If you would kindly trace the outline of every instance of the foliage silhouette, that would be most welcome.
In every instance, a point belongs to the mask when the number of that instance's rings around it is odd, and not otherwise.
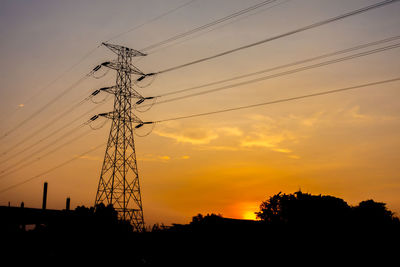
[[[353,208],[353,212],[355,221],[360,224],[369,225],[382,225],[399,224],[399,219],[393,215],[395,214],[386,208],[386,203],[376,202],[372,200],[367,200],[359,203],[359,205]]]
[[[385,203],[381,203],[370,200],[360,202],[358,206],[352,207],[347,204],[344,200],[331,196],[313,195],[299,191],[292,194],[282,194],[281,192],[273,196],[261,203],[259,212],[256,212],[257,218],[264,223],[271,225],[310,226],[311,227],[336,225],[336,227],[341,226],[361,226],[368,225],[397,224],[398,220],[391,211],[388,210]]]

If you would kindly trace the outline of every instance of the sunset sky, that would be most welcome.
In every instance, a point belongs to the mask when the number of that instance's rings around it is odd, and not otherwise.
[[[218,213],[227,217],[253,219],[260,203],[277,192],[292,193],[298,190],[315,194],[327,194],[342,198],[352,206],[367,199],[388,203],[388,208],[400,215],[400,81],[339,93],[201,117],[166,122],[140,128],[138,136],[153,130],[148,136],[135,138],[145,220],[147,226],[156,223],[187,223],[198,213]],[[99,79],[89,78],[72,88],[58,100],[42,109],[48,103],[102,62],[115,59],[115,55],[105,47],[98,47],[101,42],[107,41],[139,50],[259,3],[261,0],[189,0],[44,1],[2,0],[0,4],[0,82],[0,191],[51,169],[75,157],[79,158],[64,166],[0,194],[0,205],[18,206],[23,200],[26,207],[41,207],[43,181],[49,182],[47,208],[60,209],[65,208],[65,198],[71,197],[71,206],[93,206],[110,126],[110,122],[103,119],[96,120],[91,127],[86,126],[78,129],[67,136],[61,137],[96,114],[112,110],[112,98],[100,93],[93,99],[97,104],[87,101],[81,105],[76,105],[94,90],[115,84],[115,71],[99,70]],[[174,71],[158,75],[148,87],[135,87],[143,96],[154,96],[275,67],[400,35],[400,3],[395,3],[348,18]],[[376,3],[381,0],[279,0],[244,15],[149,51],[146,57],[135,59],[135,65],[145,73],[154,72],[219,53],[287,32]],[[212,93],[156,105],[146,112],[134,111],[143,121],[155,121],[247,105],[396,78],[400,77],[400,47],[386,51]],[[159,101],[287,71],[398,43],[399,39],[340,55],[163,98]],[[70,112],[41,132],[40,129],[74,105]],[[46,153],[73,139],[78,139],[44,157]],[[101,148],[83,156],[78,155],[102,144]],[[157,19],[153,19],[190,1],[190,3]],[[57,133],[45,139],[46,135],[58,129]],[[149,79],[138,86],[148,85]],[[38,115],[28,119],[39,110]]]

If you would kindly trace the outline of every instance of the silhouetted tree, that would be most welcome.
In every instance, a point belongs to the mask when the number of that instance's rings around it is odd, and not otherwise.
[[[377,225],[397,223],[398,219],[394,217],[394,213],[388,210],[385,203],[377,202],[371,200],[367,200],[359,203],[359,205],[353,208],[354,217],[357,222],[368,225]]]
[[[344,201],[342,199],[330,196],[314,195],[309,194],[299,191],[292,194],[282,194],[281,192],[271,197],[260,205],[260,211],[256,212],[257,218],[266,223],[271,224],[275,224],[304,225],[302,224],[313,225],[346,223],[349,216],[351,209],[349,205]]]
[[[258,218],[263,222],[272,225],[308,225],[312,226],[334,225],[346,226],[357,225],[357,226],[368,225],[399,224],[399,219],[394,216],[393,212],[388,210],[385,203],[377,202],[370,200],[360,202],[358,206],[350,207],[344,200],[332,196],[312,195],[299,191],[292,194],[282,194],[281,192],[271,197],[267,200],[261,203],[259,212],[256,212]]]
[[[197,216],[192,217],[192,222],[189,224],[194,225],[206,225],[216,224],[216,223],[221,221],[222,216],[219,213],[218,215],[213,213],[209,214],[205,215],[207,216],[203,216],[202,214],[198,214]]]

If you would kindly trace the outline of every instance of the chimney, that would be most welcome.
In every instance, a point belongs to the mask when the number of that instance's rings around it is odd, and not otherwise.
[[[69,211],[70,209],[70,198],[69,196],[66,200],[66,211]]]
[[[46,181],[44,184],[43,192],[43,196],[42,209],[44,210],[46,209],[47,197],[47,190],[48,184]]]

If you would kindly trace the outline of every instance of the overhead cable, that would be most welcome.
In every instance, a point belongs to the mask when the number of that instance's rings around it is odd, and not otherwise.
[[[136,30],[148,24],[158,20],[172,13],[189,5],[198,0],[192,0],[184,3],[161,14],[146,21],[118,34],[110,38],[106,41],[105,40],[106,43],[113,40],[118,38],[126,34]]]
[[[396,82],[400,81],[400,77],[395,78],[368,83],[367,83],[354,86],[337,89],[310,94],[287,98],[280,99],[271,101],[254,104],[219,110],[208,112],[189,115],[159,120],[158,121],[146,122],[142,123],[144,124],[161,123],[171,121],[186,119],[190,118],[206,116],[233,111],[252,108],[269,105],[298,100],[308,98],[325,95],[337,93],[352,90],[374,86],[387,83]]]
[[[371,50],[335,59],[314,64],[286,71],[265,76],[258,78],[237,83],[211,89],[199,92],[178,97],[172,98],[157,102],[151,105],[162,104],[184,99],[188,98],[202,95],[212,93],[219,91],[241,86],[270,79],[283,76],[292,74],[307,70],[324,66],[353,59],[385,51],[392,49],[398,48],[400,47],[400,43],[391,45]],[[145,107],[145,105],[142,106]]]
[[[29,116],[19,123],[2,135],[0,136],[0,140],[6,137],[19,128],[37,116],[57,101],[71,90],[76,87],[86,79],[94,73],[94,70],[92,71],[81,78],[76,82],[70,86],[65,89],[56,96],[49,101],[34,112]]]
[[[194,39],[199,37],[203,35],[222,28],[227,26],[233,23],[235,23],[248,17],[253,16],[262,12],[264,12],[273,8],[279,6],[293,0],[283,0],[280,2],[262,9],[252,13],[247,14],[244,16],[237,17],[233,20],[223,24],[216,27],[211,28],[206,31],[201,31],[199,32],[195,35],[176,42],[171,43],[171,44],[160,47],[153,50],[148,54],[152,55],[158,52],[174,46]]]
[[[94,151],[103,147],[104,147],[105,143],[102,143],[102,144],[92,148],[88,150],[83,153],[78,155],[51,168],[47,170],[29,178],[17,183],[0,190],[0,193],[3,193],[17,187],[32,181],[33,180],[42,177],[47,174],[55,170],[67,165],[72,162]]]
[[[67,132],[43,148],[40,148],[29,154],[11,166],[7,168],[2,170],[0,173],[0,179],[5,176],[6,176],[23,168],[31,164],[31,163],[57,151],[61,148],[72,143],[76,141],[87,134],[92,131],[90,130],[81,135],[77,137],[74,137],[65,143],[61,145],[50,151],[50,153],[47,153],[42,156],[36,156],[43,151],[49,148],[68,137],[74,132],[85,126],[85,124],[81,124]],[[33,159],[33,161],[29,162],[30,159]],[[24,164],[21,166],[19,165]]]
[[[62,126],[51,132],[47,135],[36,142],[22,149],[16,153],[3,159],[1,163],[4,163],[16,157],[38,145],[44,141],[54,136],[63,130],[67,127],[80,119],[84,116],[90,113],[91,113],[100,106],[103,105],[111,99],[107,99],[106,101],[92,108],[87,111],[64,124]],[[63,116],[67,114],[68,113],[64,113],[62,114],[39,129],[26,138],[22,140],[7,151],[3,154],[6,154],[13,150],[13,148],[17,147],[29,140],[30,140],[40,132],[53,124],[56,120]]]
[[[237,76],[200,85],[183,89],[168,92],[154,96],[158,98],[167,96],[177,94],[202,88],[219,84],[228,82],[261,74],[268,72],[275,71],[281,69],[295,66],[314,61],[323,59],[325,58],[339,55],[377,45],[393,41],[400,39],[400,35],[390,37],[376,41],[363,44],[341,50],[336,51],[309,58],[304,59],[290,63],[277,66],[258,71]]]
[[[211,22],[207,24],[197,27],[193,29],[180,34],[176,35],[165,40],[143,48],[142,47],[141,51],[147,51],[171,42],[176,40],[187,36],[197,32],[213,26],[241,15],[242,15],[259,8],[266,5],[274,2],[278,0],[267,0],[239,11],[219,19]]]
[[[256,46],[278,39],[311,29],[331,23],[337,21],[356,15],[381,7],[400,1],[398,0],[386,0],[349,12],[345,13],[341,15],[308,25],[288,32],[271,37],[249,44],[233,49],[229,50],[207,57],[202,58],[191,62],[169,68],[156,72],[156,74],[160,74],[172,71],[203,62],[206,61],[223,56],[242,50],[250,48]]]

